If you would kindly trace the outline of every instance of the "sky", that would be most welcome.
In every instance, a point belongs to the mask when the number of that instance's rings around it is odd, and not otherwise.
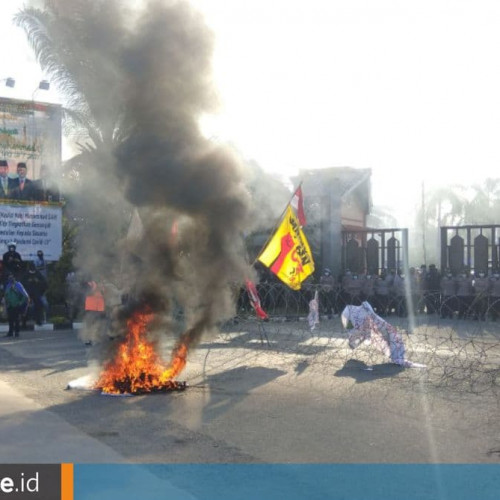
[[[500,122],[500,2],[493,0],[242,0],[191,0],[205,15],[215,37],[214,82],[219,92],[220,107],[217,115],[204,117],[201,126],[208,137],[235,145],[247,158],[257,161],[265,170],[286,178],[301,169],[343,166],[372,169],[373,204],[393,206],[403,222],[413,211],[420,198],[422,181],[426,188],[457,183],[481,182],[487,177],[498,177]],[[0,55],[2,63],[0,78],[16,77],[16,89],[0,88],[0,96],[30,98],[43,75],[39,70],[20,29],[12,26],[9,20],[23,1],[9,0],[0,6]],[[57,92],[35,91],[35,99],[57,103]]]

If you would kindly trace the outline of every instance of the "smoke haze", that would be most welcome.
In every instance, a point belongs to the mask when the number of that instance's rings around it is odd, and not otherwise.
[[[69,91],[70,102],[77,113],[67,117],[82,125],[89,138],[80,143],[83,153],[68,163],[77,189],[71,197],[70,208],[77,214],[85,213],[74,263],[95,279],[118,283],[121,291],[132,294],[134,307],[146,302],[157,313],[156,331],[169,330],[174,310],[183,310],[185,319],[184,342],[194,346],[203,333],[234,313],[235,293],[244,276],[251,272],[246,261],[242,235],[250,226],[250,197],[242,179],[241,162],[230,149],[210,143],[199,133],[198,120],[203,114],[213,111],[217,104],[217,96],[212,84],[211,63],[213,36],[201,16],[185,1],[153,1],[142,4],[140,10],[125,9],[139,3],[108,0],[50,0],[45,5],[52,15],[50,28],[60,61],[67,70],[58,83]],[[113,328],[118,332],[124,329],[124,315],[118,316]],[[124,238],[133,213],[138,221]]]

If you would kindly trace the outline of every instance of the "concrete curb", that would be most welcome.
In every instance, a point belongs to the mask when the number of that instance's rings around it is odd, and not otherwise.
[[[79,322],[74,322],[72,323],[68,323],[60,324],[46,323],[41,325],[31,324],[27,325],[20,330],[24,331],[42,331],[65,330],[77,330],[83,328],[83,323]],[[0,333],[7,333],[9,328],[8,324],[0,324]]]

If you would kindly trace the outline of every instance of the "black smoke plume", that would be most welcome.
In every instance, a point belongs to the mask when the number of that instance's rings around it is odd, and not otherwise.
[[[249,195],[243,183],[240,161],[230,149],[212,143],[203,137],[198,126],[199,118],[217,108],[217,94],[213,84],[211,67],[214,39],[203,18],[187,1],[158,1],[142,2],[107,0],[46,0],[44,21],[53,49],[51,58],[45,58],[45,65],[69,97],[71,108],[67,115],[75,130],[83,131],[78,139],[82,152],[68,164],[74,189],[68,196],[74,214],[83,214],[75,264],[95,279],[117,284],[118,292],[128,296],[131,310],[146,302],[157,314],[156,331],[171,330],[173,313],[182,312],[185,343],[194,346],[202,334],[233,313],[236,292],[248,270],[242,234],[249,226]],[[121,311],[112,327],[116,333],[123,331],[126,315]]]

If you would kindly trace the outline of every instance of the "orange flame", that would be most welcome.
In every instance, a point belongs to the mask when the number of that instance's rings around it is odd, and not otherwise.
[[[185,366],[188,349],[186,345],[180,343],[174,350],[170,364],[166,367],[155,350],[155,344],[147,339],[147,330],[154,317],[150,311],[136,311],[127,321],[127,333],[126,337],[118,349],[113,359],[107,362],[95,385],[95,387],[108,394],[145,393],[181,388],[181,384],[173,380],[182,370]]]

